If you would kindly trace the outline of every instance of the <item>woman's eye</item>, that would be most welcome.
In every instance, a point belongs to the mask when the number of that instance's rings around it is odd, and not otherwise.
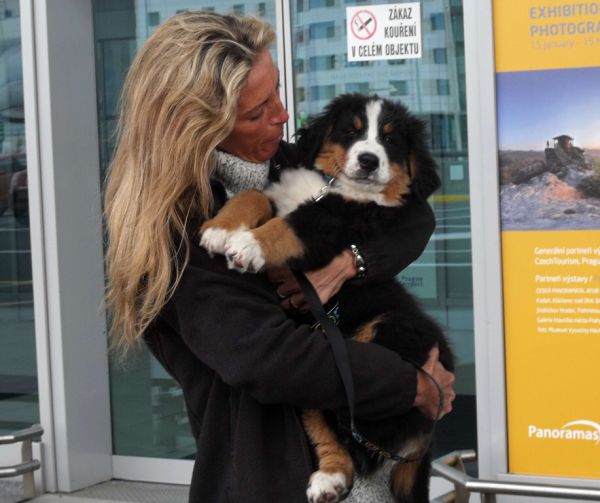
[[[262,116],[262,110],[260,113],[253,115],[249,117],[247,117],[247,120],[251,121],[255,121],[259,120]]]

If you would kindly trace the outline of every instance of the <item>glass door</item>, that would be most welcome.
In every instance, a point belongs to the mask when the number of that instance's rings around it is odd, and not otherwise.
[[[458,397],[455,403],[455,411],[440,423],[435,455],[459,448],[475,448],[476,434],[469,201],[463,23],[462,0],[428,0],[421,3],[423,56],[419,59],[405,60],[401,59],[353,63],[348,61],[346,53],[346,6],[376,4],[368,0],[291,0],[288,6],[283,0],[279,7],[291,24],[285,31],[291,61],[280,62],[280,69],[291,68],[293,90],[288,90],[285,95],[293,97],[291,130],[301,126],[310,115],[320,112],[326,103],[337,94],[348,92],[375,93],[383,97],[400,100],[428,122],[432,147],[444,185],[430,200],[437,216],[437,230],[423,256],[401,274],[400,280],[419,297],[428,310],[445,327],[458,355],[457,382]],[[101,166],[104,172],[112,154],[118,97],[125,74],[135,52],[158,25],[177,12],[188,9],[202,9],[260,16],[276,27],[276,1],[220,2],[204,0],[170,1],[163,0],[129,1],[93,0],[94,12]],[[148,353],[143,352],[125,368],[111,368],[111,388],[114,455],[191,459],[195,451],[180,390]]]
[[[135,53],[159,25],[175,14],[187,10],[201,10],[261,17],[276,27],[275,0],[262,1],[158,0],[132,1],[93,0],[96,52],[97,90],[101,171],[102,180],[114,149],[114,134],[119,96],[126,73]],[[187,416],[180,388],[155,359],[145,349],[123,367],[116,364],[110,368],[113,445],[113,454],[120,456],[129,456],[186,460],[195,458],[195,444],[190,432]]]
[[[346,8],[355,5],[366,6],[384,3],[365,0],[294,0],[291,5],[294,82],[295,128],[301,127],[308,117],[321,111],[331,98],[342,93],[366,93],[400,101],[428,123],[432,149],[443,181],[442,187],[430,200],[437,218],[437,230],[421,258],[400,274],[401,282],[421,299],[422,303],[445,329],[453,344],[458,360],[456,389],[458,394],[453,411],[439,425],[434,455],[440,455],[456,449],[476,448],[476,429],[473,315],[467,143],[463,17],[462,0],[429,0],[421,3],[422,57],[415,59],[391,59],[376,61],[349,62],[347,57]]]
[[[6,433],[31,426],[39,421],[38,393],[36,359],[28,201],[27,162],[25,150],[25,122],[23,106],[23,85],[19,2],[8,2],[0,12],[0,334],[0,433]]]

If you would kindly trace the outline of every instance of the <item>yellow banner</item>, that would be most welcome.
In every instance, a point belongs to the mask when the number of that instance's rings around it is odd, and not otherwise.
[[[600,230],[572,231],[507,231],[502,233],[507,391],[508,411],[509,471],[513,473],[600,479]]]
[[[530,0],[494,0],[494,29],[496,68],[497,72],[574,68],[600,66],[600,1]]]

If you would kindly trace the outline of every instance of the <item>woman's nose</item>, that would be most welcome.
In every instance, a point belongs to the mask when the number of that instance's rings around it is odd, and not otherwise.
[[[289,118],[289,115],[280,99],[278,95],[274,103],[273,108],[270,119],[270,123],[274,125],[283,124],[287,122]]]

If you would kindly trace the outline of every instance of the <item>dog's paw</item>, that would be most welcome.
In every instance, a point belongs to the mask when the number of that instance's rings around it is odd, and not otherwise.
[[[229,236],[225,245],[225,254],[229,268],[243,273],[248,272],[255,273],[261,271],[265,264],[265,259],[260,244],[255,238],[251,231],[238,231]]]
[[[208,253],[212,256],[216,254],[221,255],[225,255],[225,248],[230,232],[224,229],[217,227],[212,227],[203,231],[200,240],[200,245],[207,250]]]
[[[347,480],[345,475],[341,472],[328,473],[320,471],[316,471],[311,475],[306,493],[309,503],[333,503],[341,501],[347,496],[349,489]]]

